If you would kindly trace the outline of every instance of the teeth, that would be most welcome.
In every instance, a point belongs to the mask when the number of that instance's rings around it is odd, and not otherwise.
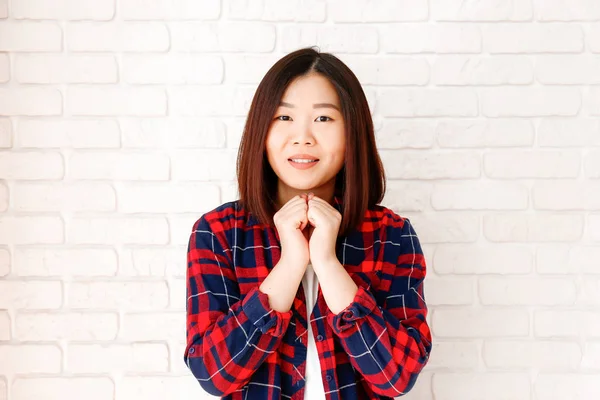
[[[298,159],[290,159],[294,162],[299,163],[307,163],[316,162],[317,160]]]

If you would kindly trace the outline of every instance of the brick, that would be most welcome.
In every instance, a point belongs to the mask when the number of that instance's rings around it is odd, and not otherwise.
[[[37,119],[20,119],[18,126],[18,130],[16,135],[17,141],[17,145],[22,148],[120,148],[120,139],[119,126],[116,120],[70,120],[65,118],[60,120],[52,119]]]
[[[528,274],[533,270],[534,260],[534,255],[532,249],[528,247],[516,245],[503,245],[495,244],[493,245],[480,246],[466,245],[442,245],[436,248],[433,258],[433,268],[437,274],[499,274],[503,275],[516,274]]]
[[[185,269],[181,267],[181,260],[182,254],[186,253],[187,245],[175,247],[162,247],[158,249],[144,248],[139,248],[123,249],[119,255],[119,275],[140,277],[151,276],[165,277],[170,276],[180,278],[185,277],[186,273]],[[191,234],[191,230],[187,233]]]
[[[580,154],[576,151],[501,151],[491,152],[484,154],[483,159],[484,170],[486,175],[491,178],[509,179],[532,178],[576,178],[579,174],[581,166]]]
[[[555,118],[545,118],[540,121],[537,131],[537,142],[540,147],[577,147],[600,146],[600,120],[596,119],[577,119]]]
[[[600,56],[580,55],[547,55],[537,57],[535,74],[538,81],[543,84],[579,84],[583,85],[600,84]]]
[[[102,313],[90,311],[85,311],[80,313],[75,312],[59,313],[46,313],[20,312],[16,314],[15,327],[15,335],[22,341],[55,341],[59,340],[76,341],[111,341],[116,338],[118,330],[118,313]]]
[[[169,308],[174,309],[185,311],[187,306],[186,286],[187,280],[185,279],[173,279],[169,281],[169,289],[170,297]]]
[[[3,212],[7,210],[9,206],[9,193],[8,188],[5,183],[0,183],[0,212]]]
[[[593,370],[597,371],[600,370],[600,342],[588,342],[584,345],[583,356],[581,363],[581,368],[584,370]]]
[[[379,48],[379,31],[376,27],[360,25],[323,25],[315,26],[296,24],[298,25],[287,25],[282,27],[281,36],[281,50],[285,52],[290,52],[302,47],[313,46],[318,46],[321,51],[336,53],[346,53],[350,54],[354,53],[373,54],[378,52]]]
[[[583,216],[579,215],[565,214],[514,214],[493,214],[484,216],[483,221],[483,229],[484,235],[489,241],[496,242],[575,242],[581,240],[584,226]]]
[[[326,3],[318,0],[297,0],[282,2],[275,0],[259,0],[251,2],[243,0],[235,0],[233,1],[227,1],[228,9],[227,18],[231,20],[258,20],[278,22],[324,22],[327,15]]]
[[[186,116],[218,117],[227,116],[247,116],[254,93],[254,91],[246,87],[233,87],[207,86],[199,90],[195,87],[171,87],[168,92],[169,102],[169,115]]]
[[[598,279],[591,278],[583,280],[581,284],[579,297],[577,300],[576,305],[582,307],[588,308],[593,308],[597,309],[600,305],[600,280]]]
[[[591,115],[600,116],[600,89],[594,88],[596,87],[591,87],[587,95],[587,99],[585,100],[589,101],[589,114]]]
[[[517,399],[525,399],[529,397],[531,390],[530,379],[527,373],[493,372],[447,373],[435,373],[433,380],[433,390],[436,395],[435,400],[477,400],[481,399],[492,400]]]
[[[12,147],[12,124],[9,118],[0,118],[0,148],[8,148]]]
[[[17,55],[15,61],[15,78],[20,83],[60,84],[61,83],[118,83],[118,70],[115,58],[111,55],[82,55],[60,54],[28,54],[26,55]]]
[[[64,242],[64,227],[63,221],[60,217],[50,216],[4,216],[0,221],[0,243],[21,245],[24,244],[59,244]]]
[[[517,56],[499,56],[493,57],[449,55],[451,56],[441,56],[436,58],[432,68],[432,82],[438,85],[456,85],[460,86],[469,85],[523,85],[533,83],[533,66],[528,58]]]
[[[94,87],[72,87],[68,89],[66,100],[66,107],[72,115],[85,116],[112,116],[116,115],[131,116],[162,116],[166,115],[167,109],[167,99],[165,91],[159,88],[145,87],[126,88],[114,87],[106,87],[102,88]]]
[[[505,87],[501,88],[485,89],[482,93],[481,99],[482,105],[482,113],[487,117],[519,117],[550,116],[573,116],[578,114],[582,103],[580,90],[576,88],[561,87],[527,88]]]
[[[46,400],[56,400],[80,398],[84,398],[87,400],[104,400],[114,396],[115,388],[113,380],[105,377],[72,377],[66,378],[60,377],[28,378],[20,377],[13,382],[11,392],[14,397],[20,399],[26,399],[43,398]]]
[[[570,274],[574,275],[587,274],[594,274],[598,273],[598,267],[597,262],[600,258],[600,247],[592,245],[554,245],[546,245],[538,247],[536,258],[536,272],[539,274]]]
[[[475,297],[474,293],[475,289],[475,282],[472,280],[462,278],[458,279],[454,278],[434,278],[427,279],[424,284],[424,291],[427,297],[427,304],[432,306],[445,305],[470,305],[475,301]]]
[[[535,8],[535,15],[537,20],[544,21],[589,21],[600,20],[600,8],[597,2],[593,0],[534,0]]]
[[[3,341],[9,341],[11,337],[11,323],[10,316],[8,312],[9,311],[0,311],[0,340]],[[0,392],[0,398],[3,398],[1,397],[2,391],[0,391]]]
[[[589,151],[585,157],[584,164],[585,176],[589,178],[600,178],[600,151]]]
[[[0,115],[9,116],[57,116],[62,114],[62,95],[59,89],[37,87],[21,87],[17,89],[9,88],[0,88]]]
[[[13,208],[18,211],[47,212],[52,212],[69,211],[73,212],[96,211],[112,211],[116,210],[116,199],[115,192],[111,185],[104,183],[88,183],[84,182],[72,183],[23,183],[17,182],[14,187],[13,192]]]
[[[436,184],[432,192],[431,203],[434,210],[519,210],[527,209],[528,205],[528,187],[520,184],[506,184],[494,182],[479,182],[475,183],[465,182],[453,184]]]
[[[277,62],[280,57],[276,54],[259,54],[261,55],[245,54],[232,53],[223,55],[225,71],[224,81],[228,84],[252,84],[257,86],[263,78],[267,71]]]
[[[589,27],[589,31],[587,31],[587,42],[588,46],[592,53],[600,53],[600,22]]]
[[[190,234],[191,230],[190,229],[199,217],[200,213],[190,213],[186,214],[180,214],[174,215],[169,217],[170,239],[170,244],[172,245],[183,246],[189,244]]]
[[[169,179],[169,159],[167,155],[155,152],[137,153],[125,151],[117,152],[102,152],[80,151],[82,152],[72,153],[68,161],[69,165],[69,173],[67,174],[70,179],[99,179],[104,180],[108,179],[121,180],[158,180],[160,181]]]
[[[3,19],[8,17],[8,0],[0,0],[0,18],[4,18]],[[1,385],[5,382],[0,381],[0,385]],[[3,393],[2,389],[1,391],[0,389],[0,394]],[[7,397],[9,395],[6,395],[6,399]],[[3,387],[6,389],[6,386]]]
[[[378,100],[379,108],[379,113],[384,116],[413,117],[443,117],[447,116],[462,117],[470,117],[478,115],[478,99],[475,90],[465,88],[423,89],[381,89]]]
[[[13,374],[57,373],[61,372],[61,365],[62,351],[57,345],[40,345],[20,344],[18,345],[0,345],[0,358],[3,362],[0,366],[0,374],[6,375]]]
[[[533,204],[536,209],[547,210],[600,210],[600,182],[567,181],[561,182],[544,181],[534,182],[533,191]]]
[[[522,119],[494,119],[492,120],[462,120],[458,121],[448,120],[441,120],[436,127],[437,142],[440,147],[453,148],[507,147],[527,147],[532,146],[534,142],[535,132],[534,127],[531,121]]]
[[[382,202],[383,204],[399,213],[422,211],[429,209],[431,193],[433,188],[431,183],[395,181],[389,181],[386,186],[386,193]]]
[[[15,19],[36,19],[49,20],[53,19],[60,20],[92,20],[107,21],[112,19],[115,14],[115,3],[109,1],[101,2],[89,0],[20,0],[11,5],[11,16]]]
[[[96,282],[74,282],[70,284],[67,293],[68,304],[71,309],[111,309],[144,310],[150,309],[154,310],[164,308],[168,305],[168,289],[165,282]]]
[[[481,30],[478,26],[465,24],[461,25],[457,24],[414,24],[409,23],[405,24],[395,24],[383,27],[381,30],[381,48],[386,53],[480,53],[482,44]]]
[[[600,242],[600,215],[592,215],[588,216],[588,226],[587,237],[591,240],[595,242]]]
[[[193,151],[185,150],[178,150],[172,154],[172,179],[183,181],[191,180],[196,181],[235,180],[235,169],[237,153],[229,150],[209,151],[203,151],[197,150]]]
[[[169,25],[171,41],[171,51],[180,52],[226,52],[269,53],[275,50],[276,38],[276,30],[274,26],[269,24],[262,24],[238,22],[222,23],[209,23],[189,22],[187,23],[173,23]]]
[[[141,212],[154,213],[203,212],[203,210],[215,208],[220,205],[220,192],[218,187],[214,185],[200,184],[179,184],[175,186],[171,186],[167,189],[164,184],[129,184],[118,187],[119,207],[119,211],[123,213],[137,213]]]
[[[349,55],[342,58],[343,60],[358,78],[362,85],[408,85],[412,86],[417,85],[421,86],[426,85],[429,81],[430,69],[429,64],[426,59],[421,59],[391,56],[379,57]]]
[[[70,222],[67,232],[67,236],[70,243],[75,244],[97,244],[101,245],[112,244],[167,244],[168,240],[168,225],[166,219],[162,217],[134,217],[109,216],[105,217],[74,217]]]
[[[54,22],[22,21],[4,21],[0,26],[0,52],[62,52],[62,31],[59,24]]]
[[[511,0],[487,0],[472,2],[466,2],[459,0],[431,0],[431,15],[433,20],[438,21],[527,21],[531,20],[533,13],[532,5],[530,1]]]
[[[558,338],[570,337],[575,338],[582,336],[590,338],[600,338],[600,315],[595,311],[571,310],[539,310],[534,313],[534,322],[535,336],[539,337]]]
[[[473,369],[477,368],[479,364],[479,350],[477,344],[472,342],[450,341],[446,341],[436,340],[433,344],[433,348],[430,354],[429,360],[427,364],[429,369],[447,368],[460,369],[468,368]]]
[[[186,325],[186,318],[185,313],[178,312],[148,313],[124,313],[123,322],[118,338],[129,341],[154,341],[177,340],[181,340],[181,327]]]
[[[428,215],[422,215],[416,214],[409,216],[413,226],[418,231],[420,240],[422,244],[433,243],[470,243],[476,241],[480,234],[480,219],[477,215],[451,214],[450,215],[437,213],[435,218]],[[434,220],[438,222],[434,224]]]
[[[222,83],[224,76],[224,67],[221,57],[211,55],[193,54],[186,54],[151,55],[139,54],[128,54],[123,56],[122,61],[122,81],[133,84],[166,84],[170,85],[189,84],[218,84]]]
[[[479,279],[478,292],[482,304],[487,305],[500,305],[504,306],[517,305],[551,306],[568,305],[573,305],[577,297],[577,288],[574,280],[547,278],[517,278],[495,277],[483,277]]]
[[[73,344],[68,347],[67,364],[70,372],[75,373],[103,374],[148,373],[152,372],[163,373],[168,371],[169,359],[168,360],[169,353],[165,344],[157,343],[134,343],[132,344],[112,344],[108,346],[96,344]],[[89,360],[94,360],[93,364]]]
[[[548,24],[526,23],[524,24],[489,24],[483,30],[483,51],[494,54],[499,53],[578,53],[584,51],[584,38],[582,29],[579,25],[559,24]]]
[[[495,310],[489,309],[437,309],[433,311],[432,324],[433,331],[437,337],[443,337],[470,338],[489,337],[521,337],[528,336],[529,332],[529,314],[526,310],[512,309]],[[512,321],[507,325],[506,321]]]
[[[583,374],[579,372],[575,372],[570,374],[560,374],[556,373],[550,374],[539,374],[535,380],[534,389],[535,396],[540,399],[551,398],[558,399],[562,398],[581,399],[591,399],[600,397],[600,382],[596,374]]]
[[[155,377],[126,377],[121,380],[119,386],[120,393],[124,399],[142,398],[148,400],[158,400],[173,397],[175,393],[179,397],[197,397],[203,393],[196,379],[190,379],[186,376],[170,376],[159,379]]]
[[[42,248],[20,248],[15,249],[14,256],[14,274],[23,277],[62,277],[66,276],[77,277],[87,277],[110,276],[116,275],[118,266],[116,252],[112,249],[84,248],[63,249],[59,248],[48,249]]]
[[[462,153],[456,152],[452,153],[430,152],[413,152],[385,150],[379,152],[388,174],[387,179],[441,179],[478,178],[481,174],[481,168],[479,156],[473,153]],[[393,164],[394,168],[390,168]]]
[[[9,81],[10,79],[10,60],[8,56],[8,54],[0,54],[0,83],[4,83]]]
[[[328,2],[328,10],[329,17],[334,23],[359,22],[391,22],[414,21],[426,21],[428,18],[428,4],[427,0],[387,0],[374,2],[366,0],[354,2],[350,5],[342,0],[335,0]]]
[[[145,0],[123,0],[119,2],[120,8],[120,17],[126,20],[211,20],[219,18],[221,11],[221,0],[207,0],[199,2],[192,0],[162,0],[149,2]]]
[[[11,255],[8,249],[0,248],[0,277],[2,277],[8,275],[11,271]]]
[[[47,310],[60,308],[62,303],[62,289],[60,281],[18,281],[13,280],[9,281],[0,281],[0,309],[13,309],[17,310],[24,309],[42,309]]]
[[[488,368],[509,368],[513,369],[530,368],[535,368],[541,370],[574,370],[578,368],[582,357],[582,353],[578,343],[574,342],[540,341],[503,341],[496,340],[484,342],[483,349],[483,358],[485,363]]]
[[[415,122],[415,121],[400,119],[402,120],[386,118],[383,122],[381,127],[375,131],[378,145],[378,149],[402,149],[407,148],[420,149],[424,149],[433,147],[435,138],[435,129],[436,127],[434,122],[423,121]]]
[[[162,149],[169,148],[224,148],[226,144],[226,126],[221,120],[189,117],[191,118],[123,118],[119,120],[123,148],[158,148]]]
[[[67,49],[71,52],[167,52],[170,47],[170,38],[168,29],[164,23],[156,22],[112,22],[108,24],[102,24],[90,22],[74,22],[66,24],[66,41]]]

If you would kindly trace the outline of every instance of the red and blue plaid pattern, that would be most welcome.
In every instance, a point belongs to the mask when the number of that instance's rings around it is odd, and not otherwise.
[[[228,202],[205,214],[194,224],[188,245],[187,290],[187,340],[184,361],[205,391],[225,399],[304,399],[307,341],[307,313],[303,286],[299,286],[291,310],[281,313],[270,308],[267,295],[257,289],[280,259],[280,243],[277,230],[270,226],[261,224],[237,202]],[[391,399],[406,393],[413,387],[420,372],[427,362],[432,345],[431,333],[426,321],[427,309],[424,298],[423,281],[426,275],[425,261],[418,238],[409,221],[381,205],[367,211],[360,228],[337,241],[336,250],[338,258],[359,288],[353,302],[338,314],[333,314],[326,304],[320,288],[317,301],[310,317],[320,361],[327,400]],[[341,198],[336,195],[334,205],[341,212]]]

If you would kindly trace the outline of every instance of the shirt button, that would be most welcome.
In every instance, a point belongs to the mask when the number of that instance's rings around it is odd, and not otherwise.
[[[322,341],[323,340],[323,336],[322,335],[318,335],[317,338],[318,341]]]
[[[326,375],[326,379],[327,381],[331,381],[332,377],[330,375]]]
[[[189,349],[189,353],[192,354],[196,351],[195,350],[193,347]]]

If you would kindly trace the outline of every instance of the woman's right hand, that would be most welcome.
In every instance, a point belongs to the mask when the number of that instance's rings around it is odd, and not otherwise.
[[[308,239],[307,234],[310,227],[307,216],[308,207],[306,194],[301,194],[294,197],[290,200],[279,210],[274,215],[273,220],[279,234],[281,245],[281,258],[285,260],[289,263],[303,267],[307,267],[310,257]]]

